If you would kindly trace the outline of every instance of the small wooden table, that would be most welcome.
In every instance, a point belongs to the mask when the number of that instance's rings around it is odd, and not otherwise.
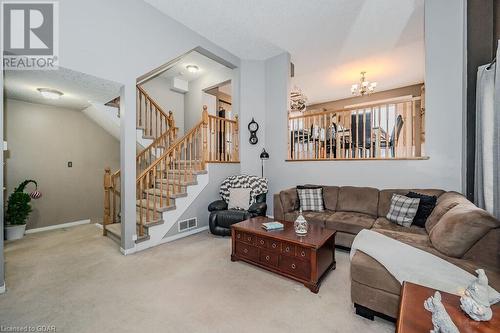
[[[307,235],[299,236],[295,233],[292,221],[277,221],[284,224],[284,230],[267,231],[262,228],[262,223],[274,221],[266,217],[257,217],[232,225],[232,248],[231,261],[241,260],[303,283],[307,287],[314,293],[318,293],[321,282],[329,271],[336,268],[335,255],[335,237],[336,231],[327,229],[316,225],[310,225]]]
[[[431,318],[431,313],[425,309],[423,305],[425,300],[429,297],[434,295],[436,290],[408,282],[404,282],[402,289],[399,313],[396,332],[401,333],[426,333],[433,329]],[[465,313],[460,309],[460,297],[444,292],[440,292],[442,297],[442,302],[451,318],[461,333],[491,333],[500,331],[500,308],[499,304],[493,305],[493,316],[491,320],[487,322],[477,322],[473,320]]]

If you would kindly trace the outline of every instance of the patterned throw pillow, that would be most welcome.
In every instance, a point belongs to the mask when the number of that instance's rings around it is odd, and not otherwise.
[[[403,195],[393,194],[391,201],[390,209],[386,217],[390,221],[406,227],[410,227],[417,212],[420,200],[419,198],[409,198]]]
[[[410,198],[419,198],[420,200],[418,209],[415,217],[412,224],[424,228],[428,217],[429,217],[436,205],[437,200],[437,196],[432,196],[426,195],[419,193],[410,191],[406,196]]]
[[[323,196],[322,188],[297,188],[297,191],[300,203],[300,208],[304,211],[324,211]]]

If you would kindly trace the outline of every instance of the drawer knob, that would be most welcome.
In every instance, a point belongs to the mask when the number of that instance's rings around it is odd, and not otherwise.
[[[268,261],[270,260],[270,256],[268,254],[266,257],[267,262]]]
[[[289,252],[289,247],[287,246],[285,250],[287,252]]]
[[[305,251],[302,251],[301,253],[301,257],[302,255],[304,257],[305,255]]]
[[[263,245],[264,243],[264,241],[262,240],[260,240],[260,244]]]
[[[238,233],[237,238],[240,239],[241,237],[240,233],[239,235]]]
[[[251,241],[251,237],[248,237],[248,241]]]
[[[248,253],[248,249],[246,247],[244,250],[244,253]]]
[[[276,248],[277,244],[276,246],[276,243],[273,243],[272,246],[272,248]]]
[[[295,263],[294,265],[293,263],[291,266],[292,269],[295,269],[296,267]]]

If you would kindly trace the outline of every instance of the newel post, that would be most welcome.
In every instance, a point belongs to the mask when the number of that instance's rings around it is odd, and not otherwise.
[[[107,226],[110,222],[110,190],[112,185],[111,184],[111,171],[109,167],[108,166],[105,170],[104,177],[103,186],[104,184],[104,206],[103,227],[103,236],[107,236],[106,224]]]
[[[206,169],[206,163],[208,159],[208,127],[209,121],[208,110],[206,105],[203,106],[202,118],[203,126],[202,124],[203,130],[202,129],[203,137],[203,145],[202,164],[202,169]]]

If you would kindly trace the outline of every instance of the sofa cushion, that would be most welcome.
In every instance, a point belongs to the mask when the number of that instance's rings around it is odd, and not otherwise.
[[[353,212],[335,212],[326,219],[325,223],[327,228],[348,233],[355,234],[359,233],[362,229],[370,229],[373,225],[375,221],[375,218],[369,215],[361,213]]]
[[[317,212],[311,211],[303,212],[303,215],[307,222],[312,224],[316,224],[320,225],[324,227],[325,225],[325,221],[328,217],[334,213],[333,211],[326,210],[322,212]],[[293,212],[285,213],[285,220],[293,222],[295,221],[299,214],[298,210]]]
[[[339,187],[335,186],[323,186],[323,197],[324,201],[325,209],[333,211],[335,211],[337,206],[339,190]]]
[[[351,261],[351,279],[357,282],[377,289],[386,291],[390,293],[398,295],[400,292],[401,284],[388,272],[386,268],[373,258],[361,251],[356,251]]]
[[[476,242],[492,229],[498,226],[499,221],[485,211],[469,204],[459,204],[448,211],[433,228],[430,233],[430,239],[434,247],[441,252],[448,256],[458,258],[462,257]]]
[[[381,217],[377,218],[372,228],[374,230],[380,229],[383,230],[402,232],[409,233],[424,235],[427,235],[425,228],[418,227],[413,225],[409,227],[404,227],[397,224],[391,222],[384,217]]]
[[[354,187],[346,186],[340,188],[338,198],[337,207],[336,211],[350,212],[354,212],[366,214],[373,216],[377,216],[379,190],[374,188],[366,187]]]
[[[405,195],[410,192],[415,192],[426,195],[440,197],[444,192],[443,190],[433,189],[387,189],[379,191],[379,195],[378,212],[378,216],[386,216],[390,208],[392,194],[400,194]]]
[[[484,267],[496,267],[500,275],[500,226],[491,230],[471,247],[464,255],[463,258],[473,261]]]
[[[468,204],[473,205],[470,201],[465,198],[461,193],[453,192],[447,192],[438,197],[437,203],[431,214],[428,218],[425,224],[425,228],[429,234],[434,227],[440,220],[444,214],[445,214],[451,209],[459,204]]]
[[[428,252],[432,252],[432,245],[429,239],[429,236],[425,234],[421,234],[404,232],[388,230],[380,229],[373,229],[373,230],[386,236],[392,238],[401,242]]]
[[[292,212],[299,209],[299,205],[300,205],[298,197],[296,188],[290,188],[292,189],[287,189],[280,192],[280,197],[284,213],[291,212]]]

